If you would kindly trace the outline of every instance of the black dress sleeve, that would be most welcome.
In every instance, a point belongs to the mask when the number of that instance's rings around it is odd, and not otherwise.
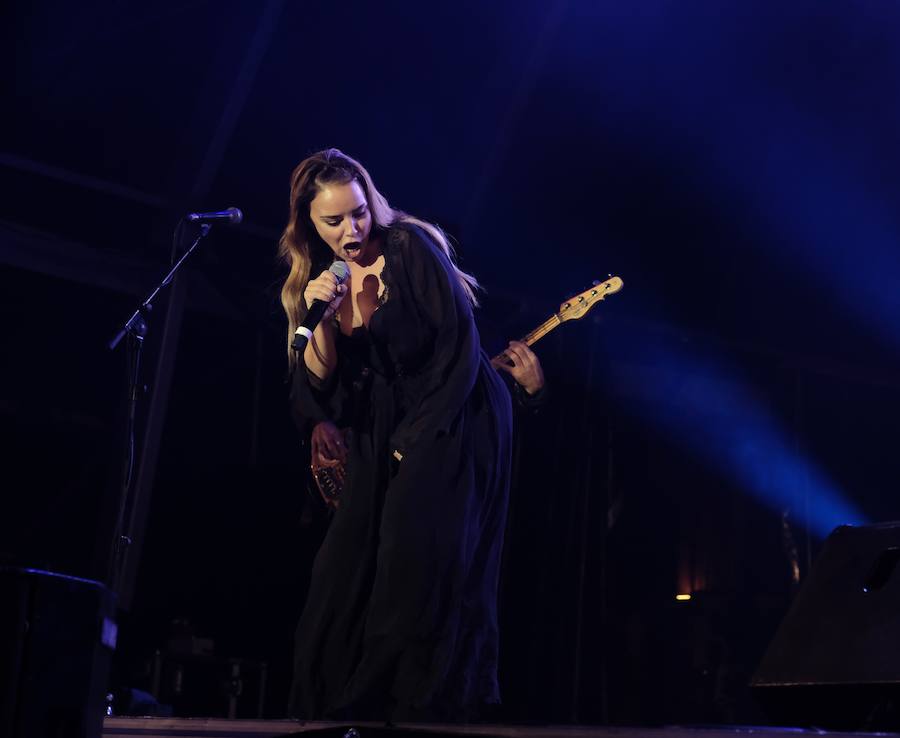
[[[340,380],[340,352],[338,352],[338,365],[326,380],[322,381],[311,375],[300,356],[291,377],[290,406],[294,422],[303,437],[308,436],[316,424],[323,421],[331,421],[340,426],[344,421],[346,393]]]
[[[507,375],[503,375],[508,377],[507,382],[507,386],[511,385],[511,392],[516,402],[516,406],[530,414],[537,414],[542,407],[546,404],[548,392],[546,384],[537,392],[531,395],[519,384]]]
[[[428,234],[416,226],[406,225],[393,231],[388,255],[390,301],[398,301],[403,317],[403,330],[393,337],[400,368],[408,365],[411,376],[406,380],[413,389],[413,402],[391,437],[391,448],[404,456],[420,441],[432,439],[447,431],[462,409],[473,388],[479,371],[481,350],[470,303],[455,274],[448,258]]]

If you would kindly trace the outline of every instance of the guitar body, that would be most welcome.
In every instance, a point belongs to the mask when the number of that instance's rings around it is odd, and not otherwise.
[[[340,506],[340,497],[346,477],[346,463],[336,460],[319,463],[313,458],[310,468],[313,479],[326,506],[336,509]],[[348,427],[342,430],[345,449],[351,447],[351,431]]]
[[[322,498],[326,505],[337,509],[340,505],[340,496],[342,492],[346,471],[344,463],[339,461],[334,461],[323,464],[311,463],[311,471],[315,482]]]

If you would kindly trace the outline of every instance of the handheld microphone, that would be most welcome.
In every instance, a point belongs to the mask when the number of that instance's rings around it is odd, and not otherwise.
[[[315,299],[309,309],[306,316],[296,331],[291,345],[294,350],[302,353],[311,337],[314,330],[321,320],[329,304],[323,300]],[[343,284],[349,276],[349,268],[344,261],[335,261],[328,270],[336,277],[338,286]]]
[[[243,214],[241,210],[235,207],[231,207],[223,211],[192,213],[186,216],[186,220],[190,222],[207,223],[205,222],[225,221],[229,224],[234,225],[241,223],[243,218]]]

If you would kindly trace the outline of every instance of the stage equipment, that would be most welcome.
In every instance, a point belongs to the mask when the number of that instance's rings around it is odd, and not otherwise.
[[[0,567],[0,729],[0,735],[10,738],[32,738],[37,735],[58,738],[99,738],[107,706],[106,695],[110,661],[116,642],[115,597],[102,583],[39,570]]]
[[[173,266],[107,345],[114,351],[123,338],[127,338],[127,411],[124,435],[122,468],[116,519],[109,545],[106,566],[106,582],[124,609],[128,609],[131,592],[130,581],[134,575],[129,571],[128,582],[124,581],[129,566],[128,555],[134,539],[135,511],[134,466],[139,457],[136,431],[139,398],[142,394],[141,367],[143,344],[149,329],[149,319],[157,297],[165,287],[169,286],[182,266],[212,229],[211,223],[237,224],[243,220],[243,212],[233,206],[227,210],[207,213],[190,213],[180,222],[173,238]],[[200,227],[192,243],[176,262],[174,256],[179,243],[183,224],[191,222],[199,223]]]
[[[243,214],[241,210],[235,207],[231,207],[223,211],[192,213],[186,216],[186,221],[195,223],[218,222],[235,225],[242,223],[243,218]]]
[[[900,522],[857,527],[841,525],[831,533],[767,650],[751,682],[754,694],[775,723],[843,730],[900,730],[900,552]]]

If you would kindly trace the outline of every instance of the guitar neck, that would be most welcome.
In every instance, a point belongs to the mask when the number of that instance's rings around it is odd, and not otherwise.
[[[531,346],[549,333],[563,322],[556,313],[543,323],[520,339],[522,343]]]
[[[594,286],[571,298],[562,304],[559,312],[552,315],[544,322],[521,339],[522,343],[531,346],[565,321],[580,318],[597,303],[603,300],[607,295],[615,293],[622,289],[623,283],[620,277],[611,276],[605,282],[593,282]],[[500,361],[510,365],[510,360],[505,351],[495,357],[492,361]]]
[[[520,339],[520,341],[530,347],[549,333],[563,322],[557,314],[554,314],[543,323]],[[503,351],[494,358],[494,360],[500,360],[504,355]]]

